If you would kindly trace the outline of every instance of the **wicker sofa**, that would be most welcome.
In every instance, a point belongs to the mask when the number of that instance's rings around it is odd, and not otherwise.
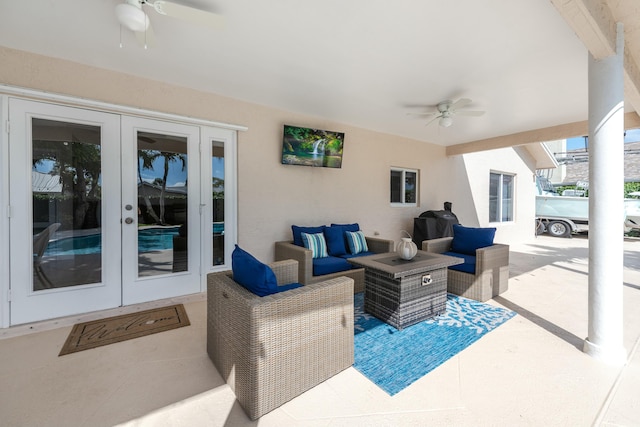
[[[484,302],[508,290],[509,270],[509,245],[495,243],[491,246],[475,249],[475,273],[459,271],[450,267],[448,271],[447,282],[447,291],[460,296]],[[427,252],[442,253],[449,255],[456,256],[456,254],[451,252],[453,236],[422,241],[422,250]]]
[[[238,401],[250,418],[254,420],[352,365],[354,361],[354,332],[353,279],[341,277],[262,297],[257,296],[233,281],[231,271],[208,274],[207,317],[207,352],[219,372],[235,393]],[[269,264],[277,277],[278,286],[298,281],[298,263],[292,259]]]
[[[296,245],[291,241],[281,241],[275,243],[275,260],[295,259],[299,262],[299,282],[305,285],[343,276],[349,277],[354,280],[354,293],[364,292],[364,268],[353,268],[348,270],[322,275],[313,275],[313,260],[312,251],[301,246]],[[366,237],[368,252],[377,253],[394,252],[394,241],[375,237]]]

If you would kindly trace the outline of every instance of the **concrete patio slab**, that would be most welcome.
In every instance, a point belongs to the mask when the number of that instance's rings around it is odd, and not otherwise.
[[[516,316],[395,396],[389,396],[352,367],[251,423],[207,356],[205,346],[206,305],[202,295],[183,298],[192,326],[60,357],[58,351],[77,318],[61,319],[3,331],[0,336],[0,411],[3,426],[45,425],[50,426],[254,426],[483,426],[640,426],[640,404],[636,396],[640,386],[640,309],[640,240],[625,240],[624,299],[624,344],[631,357],[624,368],[604,365],[582,352],[582,343],[587,333],[587,298],[588,240],[584,237],[563,239],[541,236],[529,243],[511,247],[511,270],[509,291],[489,302],[518,312]],[[123,309],[100,313],[104,316],[120,313]]]

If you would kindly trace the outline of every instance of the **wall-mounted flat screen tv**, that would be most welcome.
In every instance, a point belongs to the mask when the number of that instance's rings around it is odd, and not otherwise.
[[[282,164],[293,165],[298,165],[318,167],[341,168],[343,151],[344,137],[344,133],[300,127],[284,125],[282,156]]]

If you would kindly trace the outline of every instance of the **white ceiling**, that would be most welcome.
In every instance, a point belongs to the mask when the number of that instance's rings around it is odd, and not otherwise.
[[[558,0],[384,0],[266,0],[174,0],[179,3],[221,13],[225,18],[225,28],[209,29],[160,15],[147,7],[155,35],[155,45],[146,51],[126,28],[121,31],[113,10],[120,0],[0,0],[0,45],[162,81],[373,130],[447,146],[573,122],[587,120],[587,48],[551,1]],[[482,117],[455,117],[453,126],[445,128],[408,114],[429,111],[425,106],[463,97],[474,100],[469,109],[487,110]],[[639,4],[638,0],[607,0],[617,4]],[[567,4],[586,0],[562,0]],[[119,48],[120,36],[125,46]]]

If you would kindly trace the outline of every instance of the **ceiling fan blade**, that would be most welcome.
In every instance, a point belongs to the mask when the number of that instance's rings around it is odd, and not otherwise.
[[[426,122],[425,127],[432,123],[433,122],[441,118],[441,115],[438,115],[436,116],[432,119]]]
[[[150,23],[145,31],[135,32],[136,37],[140,45],[146,48],[150,48],[155,46],[155,37],[153,29]]]
[[[187,21],[196,24],[216,29],[221,28],[224,24],[224,20],[221,15],[211,12],[163,0],[159,0],[152,3],[149,2],[158,13]]]
[[[481,116],[485,114],[485,111],[464,110],[463,110],[458,110],[460,111],[456,111],[455,114],[461,116]]]
[[[436,111],[434,112],[416,113],[407,113],[407,115],[414,116],[432,116],[441,114],[442,113]]]
[[[452,110],[456,110],[464,107],[472,102],[472,100],[467,98],[461,98],[455,102],[450,105],[449,109]]]

